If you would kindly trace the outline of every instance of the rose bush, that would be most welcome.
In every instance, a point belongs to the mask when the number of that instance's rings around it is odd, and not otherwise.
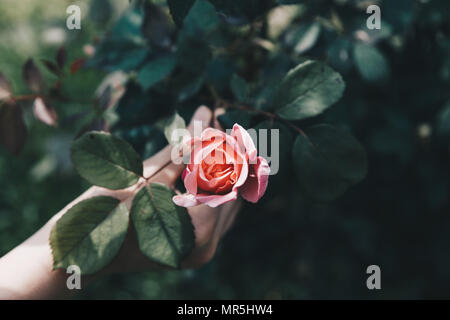
[[[270,170],[267,160],[257,155],[257,150],[250,135],[242,126],[235,124],[230,135],[216,129],[209,128],[203,131],[200,137],[195,137],[190,140],[191,151],[190,160],[182,176],[187,192],[186,194],[174,196],[173,200],[178,206],[189,207],[204,204],[212,207],[216,207],[230,201],[236,200],[239,194],[248,201],[255,203],[263,196],[267,187]]]

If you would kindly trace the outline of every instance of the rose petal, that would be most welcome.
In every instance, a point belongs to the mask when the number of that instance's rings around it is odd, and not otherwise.
[[[216,149],[213,150],[203,158],[202,157],[202,161],[206,164],[209,165],[220,164],[218,165],[230,164],[241,163],[237,161],[224,150],[220,144]],[[214,151],[214,156],[213,154]]]
[[[222,186],[218,186],[215,191],[216,193],[220,195],[225,194],[228,192],[230,192],[234,186],[231,180],[232,179],[228,179]]]
[[[198,181],[198,185],[204,190],[209,191],[207,192],[212,192],[220,186],[224,185],[230,178],[234,171],[231,170],[225,173],[221,176],[211,178],[208,180],[205,176],[202,168],[200,166],[199,172],[200,172]]]
[[[190,164],[192,169],[192,165],[197,165],[201,163],[212,151],[216,149],[225,142],[221,139],[216,140],[218,141],[214,140],[214,142],[209,144],[205,147],[199,146],[195,146],[192,155]]]
[[[172,199],[177,205],[188,207],[202,203],[211,207],[216,207],[238,198],[238,189],[248,201],[257,202],[265,191],[270,171],[266,160],[257,156],[257,151],[252,139],[246,130],[235,123],[231,136],[218,130],[210,128],[204,130],[200,139],[192,139],[190,144],[193,148],[191,155],[191,161],[183,174],[183,178],[188,194],[176,196]],[[203,189],[214,194],[203,194]],[[233,187],[232,191],[225,194],[216,194],[226,192]],[[231,163],[233,167],[222,166]],[[249,161],[255,163],[249,166]]]
[[[203,190],[209,192],[214,192],[220,187],[225,185],[227,180],[229,180],[229,176],[234,172],[230,171],[222,176],[208,180],[205,176],[203,169],[200,165],[199,167],[199,178],[197,181],[198,186]]]
[[[249,163],[254,164],[256,164],[257,152],[257,150],[251,137],[248,132],[244,128],[237,124],[234,124],[231,135],[237,140],[242,151],[243,152],[248,155],[249,159]]]
[[[188,193],[193,194],[193,195],[197,194],[197,181],[198,169],[198,165],[195,165],[192,171],[187,173],[184,179],[184,184]]]
[[[187,168],[183,171],[182,176],[183,177],[181,177],[183,181],[184,181],[187,174],[191,172],[190,171],[188,167],[185,167]]]
[[[248,201],[254,203],[258,202],[260,198],[264,195],[268,184],[268,179],[270,172],[270,168],[268,164],[267,160],[262,157],[257,157],[257,164],[253,165],[250,165],[250,173],[248,178],[244,185],[239,189],[241,196]]]
[[[176,205],[188,208],[188,207],[192,207],[201,204],[195,197],[194,195],[190,194],[185,194],[181,195],[177,195],[173,197],[173,201]]]
[[[236,189],[225,195],[202,195],[200,194],[196,196],[196,199],[200,202],[210,207],[214,208],[219,206],[223,204],[237,199],[238,195]]]
[[[204,130],[201,135],[201,140],[204,141],[213,140],[213,138],[220,138],[225,139],[226,133],[223,132],[217,129],[212,128],[208,128]]]
[[[241,168],[238,180],[235,185],[235,187],[240,187],[245,184],[246,180],[248,179],[249,173],[249,166],[245,158],[243,159],[244,163],[242,165],[238,165],[236,166]]]

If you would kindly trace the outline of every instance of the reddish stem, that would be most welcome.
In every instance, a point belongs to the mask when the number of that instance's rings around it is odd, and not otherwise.
[[[303,130],[290,122],[278,116],[277,114],[257,109],[244,105],[235,106],[233,105],[229,105],[230,108],[233,108],[246,111],[258,113],[267,117],[271,119],[271,121],[278,120],[284,123],[301,134],[306,137],[306,135]]]

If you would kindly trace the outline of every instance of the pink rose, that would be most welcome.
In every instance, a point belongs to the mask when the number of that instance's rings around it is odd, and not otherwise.
[[[255,203],[263,196],[267,187],[270,170],[268,163],[263,157],[258,157],[256,148],[248,132],[236,123],[230,135],[216,129],[209,128],[204,130],[200,137],[191,139],[191,149],[190,162],[187,166],[182,176],[187,192],[186,194],[174,196],[173,200],[178,206],[189,207],[205,204],[211,207],[216,207],[230,201],[236,200],[239,194],[248,201]]]

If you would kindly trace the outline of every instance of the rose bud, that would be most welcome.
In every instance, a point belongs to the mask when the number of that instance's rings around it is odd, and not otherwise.
[[[183,173],[182,178],[187,191],[186,194],[174,196],[173,200],[175,204],[185,207],[190,207],[202,204],[212,207],[216,207],[230,201],[236,200],[239,194],[248,201],[255,203],[263,196],[267,187],[270,170],[267,160],[257,156],[257,150],[248,132],[239,125],[235,124],[230,135],[216,129],[208,128],[203,131],[200,138],[196,137],[191,140],[191,150],[190,161]]]

